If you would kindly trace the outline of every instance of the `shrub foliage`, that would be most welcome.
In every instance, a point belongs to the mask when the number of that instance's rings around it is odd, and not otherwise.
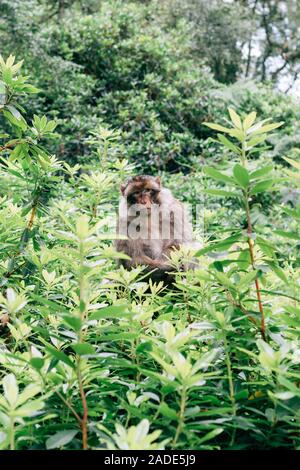
[[[229,115],[203,125],[203,114],[189,104],[194,99],[193,86],[202,94],[198,76],[189,88],[186,81],[192,77],[178,59],[175,66],[166,54],[167,36],[160,45],[136,27],[129,8],[124,19],[119,12],[112,22],[110,12],[101,44],[96,46],[97,21],[86,17],[70,28],[53,31],[59,38],[50,45],[68,60],[76,58],[88,74],[87,83],[99,93],[96,106],[101,116],[104,104],[119,125],[120,131],[97,126],[85,137],[91,151],[89,171],[56,158],[47,150],[59,139],[56,129],[57,122],[42,115],[27,116],[22,104],[38,91],[21,72],[22,63],[10,56],[0,62],[1,117],[4,131],[1,135],[0,264],[1,287],[0,300],[0,354],[2,395],[0,399],[0,445],[2,449],[240,449],[299,448],[299,278],[299,205],[289,198],[284,204],[281,194],[287,184],[296,195],[299,184],[299,161],[288,156],[280,168],[270,158],[268,143],[281,124],[276,113],[266,118],[267,109],[257,121],[256,113],[243,108],[229,109]],[[199,158],[189,175],[181,173],[164,179],[190,203],[201,193],[205,194],[203,249],[198,251],[199,269],[184,274],[178,269],[187,252],[173,253],[172,262],[177,267],[176,290],[143,282],[141,267],[129,272],[115,266],[118,255],[112,247],[115,216],[112,206],[118,199],[118,183],[135,170],[133,162],[125,158],[133,154],[133,145],[151,147],[147,135],[165,145],[164,126],[172,125],[174,135],[194,141],[188,131],[179,129],[181,122],[167,97],[175,94],[182,113],[199,137],[209,131],[213,137],[205,145],[216,149],[216,158],[204,168]],[[109,39],[118,47],[114,56],[104,55]],[[162,125],[158,128],[158,107],[167,112]],[[100,59],[108,63],[105,71],[97,69]],[[127,88],[133,74],[136,81],[135,90]],[[89,62],[94,47],[99,60]],[[171,80],[157,81],[160,73]],[[158,61],[156,77],[151,71]],[[115,90],[122,74],[122,86]],[[183,155],[182,147],[176,147],[179,154]],[[129,113],[136,113],[132,123]],[[134,49],[135,63],[131,62]]]

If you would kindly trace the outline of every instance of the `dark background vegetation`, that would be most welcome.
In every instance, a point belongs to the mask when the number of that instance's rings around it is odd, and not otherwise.
[[[1,54],[8,55],[12,50],[17,57],[25,59],[25,67],[42,91],[34,101],[30,100],[29,114],[41,112],[60,120],[59,131],[62,137],[53,144],[53,150],[61,158],[73,162],[90,153],[86,136],[99,125],[121,130],[126,156],[144,171],[166,170],[172,172],[180,170],[187,172],[194,161],[210,158],[212,151],[204,143],[211,132],[201,125],[204,120],[219,120],[229,104],[248,112],[254,108],[263,117],[272,114],[273,119],[285,121],[284,142],[279,134],[272,144],[274,156],[278,157],[284,152],[296,152],[299,144],[299,105],[277,88],[288,92],[297,78],[300,65],[300,57],[298,44],[299,12],[296,1],[261,0],[211,1],[198,0],[124,1],[86,1],[0,0],[0,30]]]
[[[214,449],[300,449],[299,425],[300,237],[299,174],[300,142],[300,108],[297,88],[300,69],[299,2],[274,0],[123,0],[0,0],[0,55],[0,114],[0,449]],[[195,271],[182,272],[182,262],[192,256],[183,249],[172,253],[176,280],[175,288],[143,283],[143,266],[127,271],[118,266],[113,241],[120,184],[130,175],[142,172],[162,176],[162,181],[181,200],[194,206],[201,203],[200,224],[193,235],[202,248],[196,255],[199,263]],[[20,70],[10,55],[24,61]]]

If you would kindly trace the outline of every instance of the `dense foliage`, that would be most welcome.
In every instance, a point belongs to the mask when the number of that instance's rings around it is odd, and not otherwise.
[[[7,23],[0,22],[0,38],[7,38],[0,61],[0,377],[0,448],[5,449],[241,449],[300,448],[299,431],[300,230],[299,181],[299,104],[266,85],[253,82],[238,82],[227,86],[216,81],[216,72],[207,68],[209,56],[199,59],[188,22],[168,13],[168,5],[156,12],[157,2],[101,2],[100,12],[98,2],[49,2],[37,1],[13,2],[3,1]],[[118,267],[113,242],[120,182],[140,170],[158,172],[177,197],[194,206],[195,237],[204,245],[197,253],[200,269],[182,274],[180,263],[192,255],[185,249],[172,253],[173,268],[178,270],[174,289],[144,282],[141,267],[128,271]],[[8,39],[14,37],[17,52],[25,57],[24,65],[13,57]]]
[[[25,104],[29,119],[38,114],[58,119],[61,138],[54,139],[48,146],[59,158],[75,162],[83,156],[87,159],[92,151],[86,137],[99,126],[118,129],[122,133],[123,155],[135,162],[139,170],[148,171],[166,170],[172,172],[180,170],[187,172],[202,155],[212,157],[216,154],[214,147],[207,148],[205,142],[210,133],[201,123],[206,120],[219,120],[223,118],[226,107],[232,105],[249,112],[255,108],[263,118],[271,115],[286,124],[284,131],[279,131],[278,140],[292,133],[299,143],[299,109],[287,96],[273,92],[271,86],[242,81],[245,75],[237,71],[241,58],[241,44],[245,42],[245,28],[250,26],[246,19],[238,21],[235,5],[216,1],[189,8],[190,2],[141,2],[112,0],[97,2],[67,2],[35,0],[16,1],[2,0],[0,7],[0,30],[1,52],[6,57],[11,54],[11,44],[15,45],[13,53],[20,59],[26,57],[24,74],[30,73],[34,83],[42,92]],[[187,11],[192,11],[194,15],[186,15],[181,10],[184,4]],[[285,143],[290,147],[296,141],[293,136]],[[230,86],[224,86],[220,82],[235,82]],[[246,17],[242,6],[240,18]],[[234,78],[226,80],[221,77],[230,75]]]

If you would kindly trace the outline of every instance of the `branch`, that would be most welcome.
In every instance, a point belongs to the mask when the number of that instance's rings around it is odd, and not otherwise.
[[[56,390],[56,393],[59,397],[65,404],[69,409],[75,417],[80,425],[81,425],[81,421],[82,421],[80,417],[72,406],[63,396],[60,392]]]
[[[248,200],[248,194],[245,195],[246,199],[246,211],[248,228],[247,229],[248,239],[248,243],[250,256],[252,268],[255,269],[255,265],[254,248],[253,250],[254,244],[252,238],[252,225],[250,216],[250,212]],[[257,296],[258,303],[261,316],[261,325],[260,329],[261,331],[261,335],[264,341],[266,341],[265,326],[265,320],[264,313],[261,296],[260,289],[260,287],[258,279],[255,279],[256,296]]]
[[[16,141],[9,143],[1,147],[0,148],[0,152],[1,152],[12,147],[21,143],[23,142],[21,141]]]
[[[249,319],[255,326],[257,326],[257,322],[256,320],[249,312],[240,302],[235,300],[229,290],[225,289],[227,298],[231,304],[235,307],[239,308]]]
[[[82,402],[83,410],[83,416],[81,420],[82,438],[83,451],[88,449],[88,442],[87,444],[88,434],[87,426],[88,420],[88,409],[86,397],[84,389],[83,384],[82,376],[80,368],[80,358],[78,359],[77,368],[77,372],[79,387]]]
[[[245,77],[248,77],[250,69],[251,61],[252,42],[253,35],[251,31],[251,34],[248,47],[247,62],[245,74]],[[258,0],[255,0],[252,10],[252,16],[254,16]]]
[[[286,94],[291,90],[295,83],[298,77],[299,73],[298,71],[296,72],[295,72],[292,82],[289,86],[285,91],[284,93]]]

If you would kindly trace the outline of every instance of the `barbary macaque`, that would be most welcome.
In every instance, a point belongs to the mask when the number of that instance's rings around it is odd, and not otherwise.
[[[130,178],[126,183],[121,185],[121,199],[119,207],[118,234],[128,239],[117,239],[116,248],[118,252],[122,252],[129,256],[131,260],[120,260],[121,264],[128,269],[140,265],[144,265],[152,280],[156,282],[162,280],[167,284],[173,281],[172,273],[173,269],[168,258],[173,249],[177,249],[184,244],[193,243],[192,227],[189,221],[185,208],[181,202],[174,198],[170,190],[162,187],[159,177],[143,175]]]

